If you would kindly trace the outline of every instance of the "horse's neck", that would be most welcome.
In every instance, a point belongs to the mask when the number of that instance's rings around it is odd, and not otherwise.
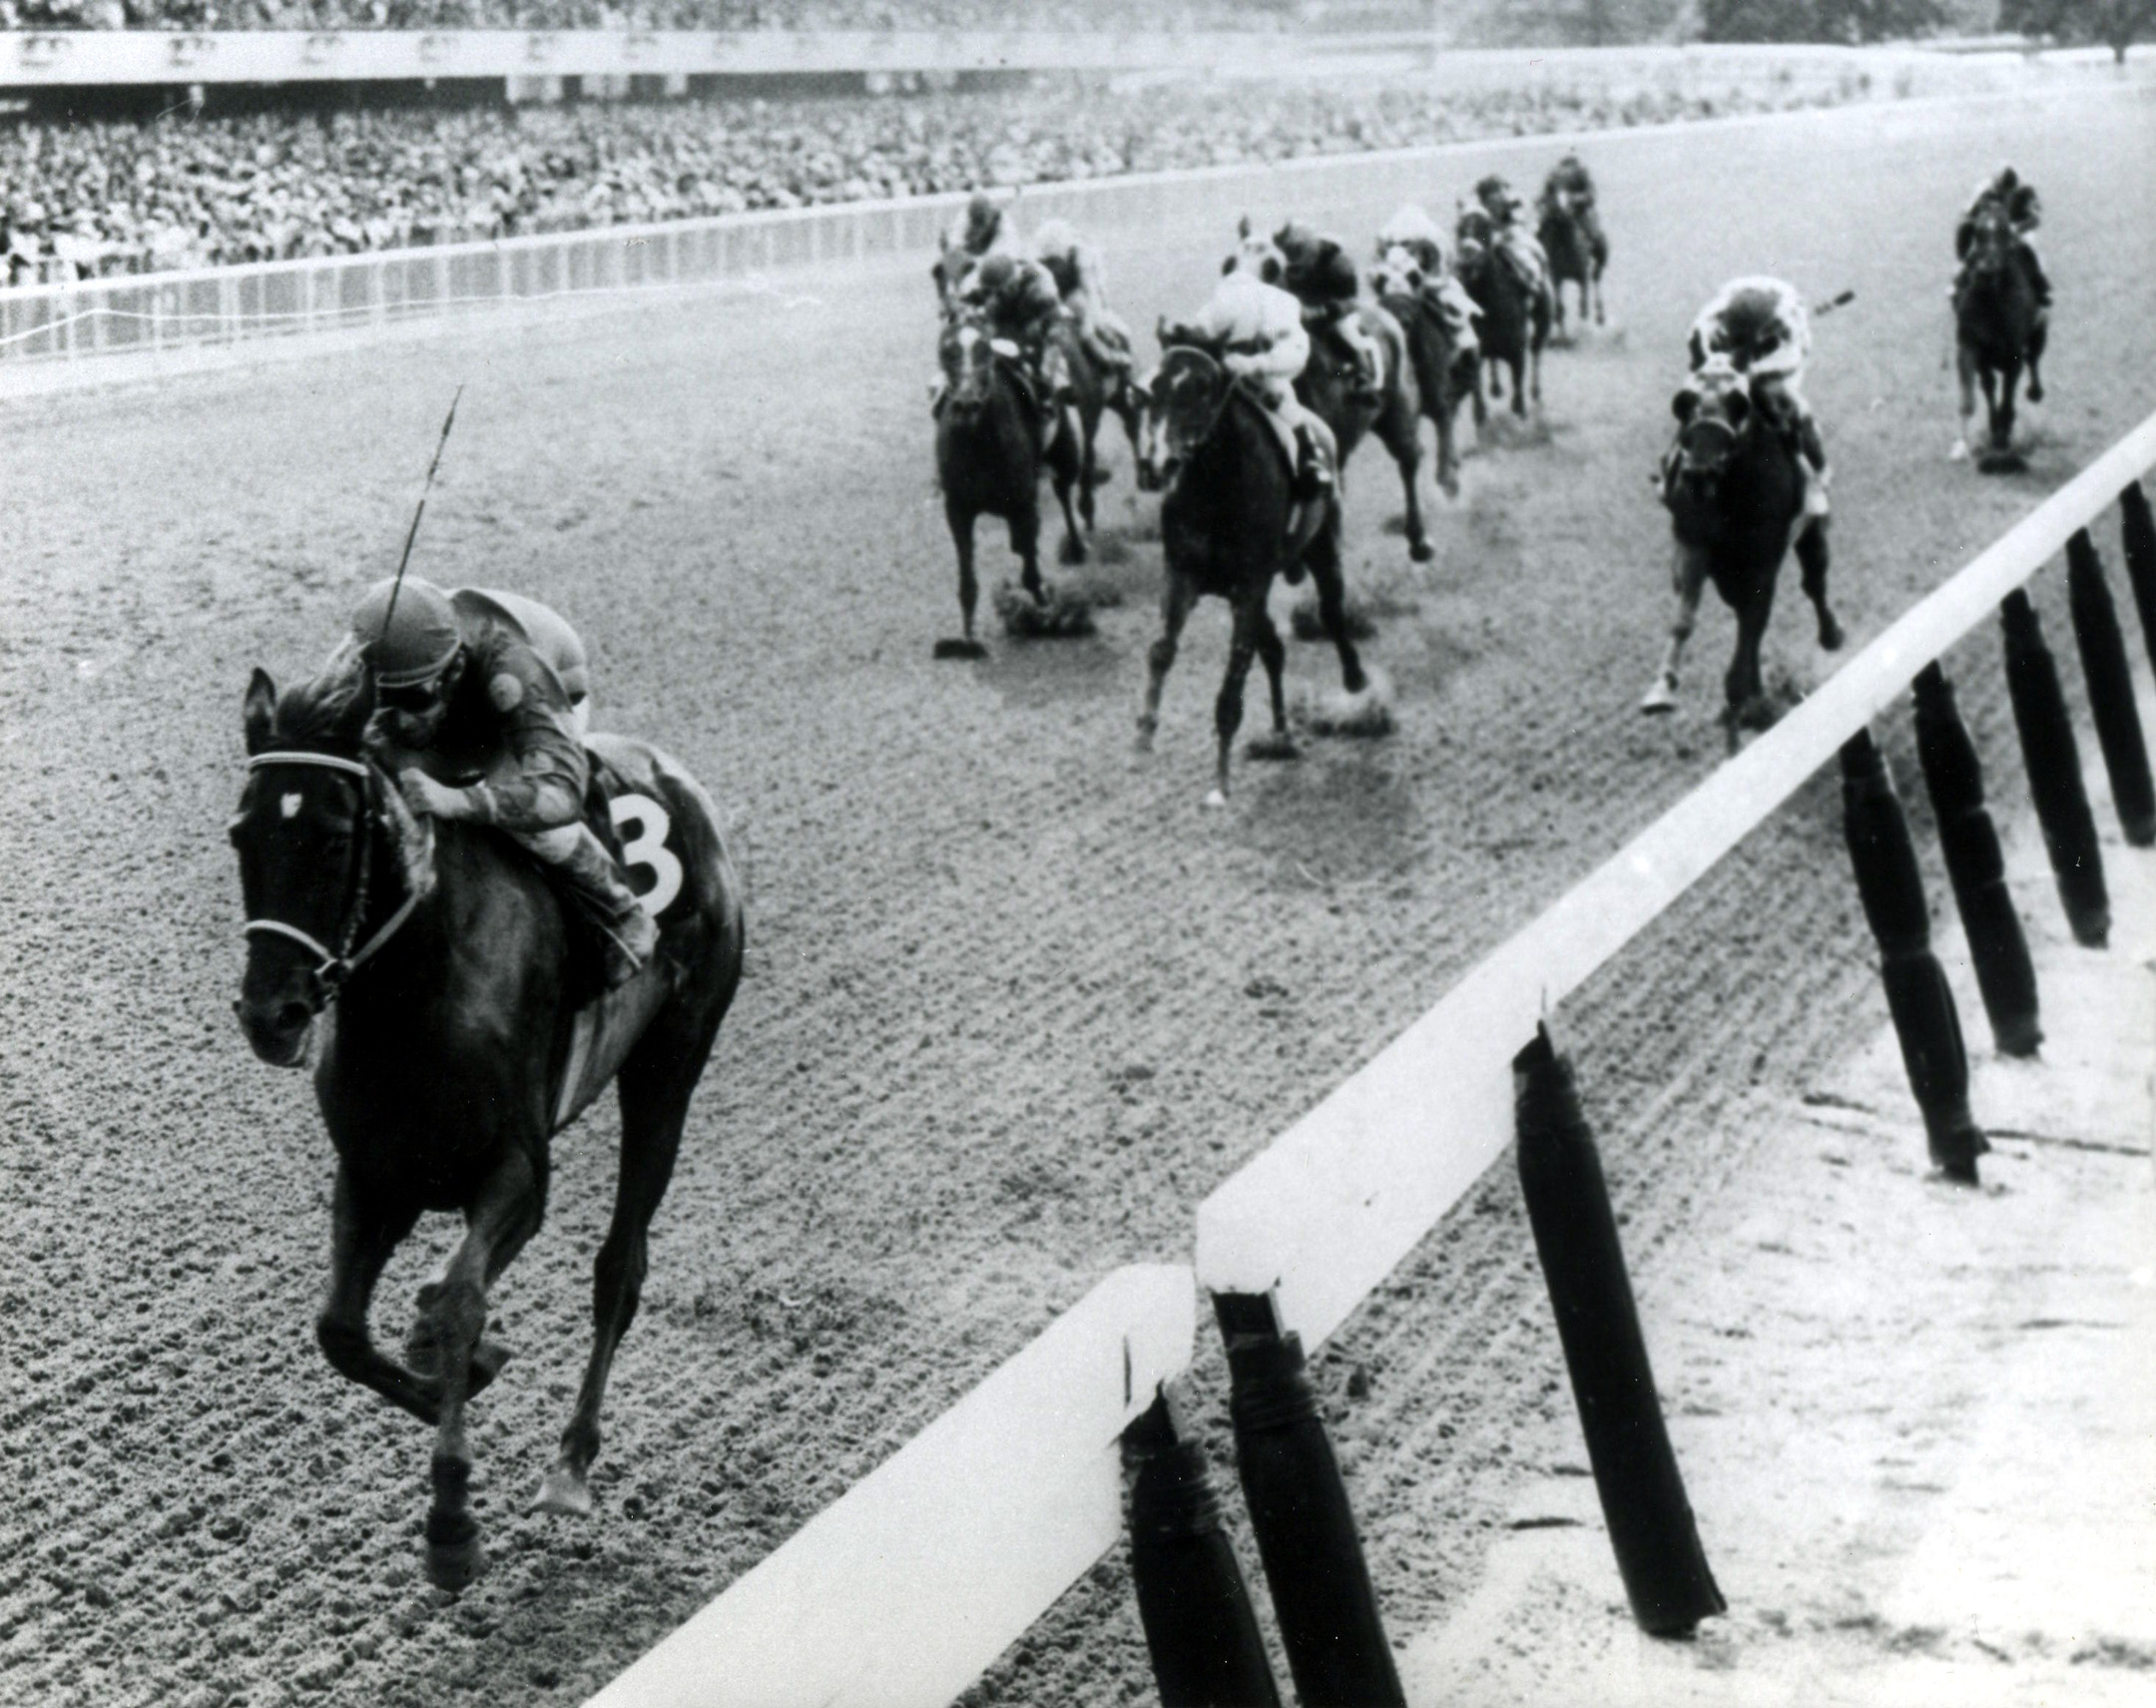
[[[1189,495],[1198,499],[1231,527],[1245,519],[1264,515],[1264,500],[1272,489],[1263,472],[1268,466],[1279,468],[1286,456],[1286,448],[1270,424],[1259,415],[1263,406],[1238,389],[1225,399],[1216,428],[1191,456],[1183,481]],[[1279,482],[1282,510],[1286,508],[1286,480]]]

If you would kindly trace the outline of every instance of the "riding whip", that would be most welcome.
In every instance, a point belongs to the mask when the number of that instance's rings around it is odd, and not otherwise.
[[[391,594],[382,621],[382,634],[387,634],[424,509],[446,442],[451,430],[463,386],[461,382],[454,393],[433,454],[426,472],[420,497],[408,530],[393,582]]]
[[[1821,317],[1854,300],[1857,293],[1853,288],[1846,288],[1834,296],[1822,302],[1811,305],[1810,312],[1813,317]]]

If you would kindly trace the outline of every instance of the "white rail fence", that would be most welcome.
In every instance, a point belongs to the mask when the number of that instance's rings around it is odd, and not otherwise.
[[[784,1708],[844,1704],[938,1708],[963,1689],[1118,1539],[1116,1437],[1190,1358],[1197,1285],[1213,1293],[1274,1294],[1282,1326],[1315,1352],[1502,1154],[1514,1133],[1511,1062],[1552,1006],[1580,986],[1776,811],[1870,721],[1907,692],[1913,676],[1969,633],[2156,461],[2155,413],[1853,658],[1806,701],[1464,976],[1430,1011],[1203,1201],[1196,1212],[1196,1264],[1120,1270],[944,1416],[594,1698],[593,1708]]]
[[[891,201],[872,201],[158,274],[118,276],[0,290],[0,367],[121,354],[142,355],[394,323],[560,297],[704,285],[931,252],[965,198],[949,194]],[[1955,56],[1888,50],[1674,49],[1447,55],[1442,81],[1468,86],[1530,88],[1588,79],[1614,99],[1669,89],[1778,88],[1784,100],[1860,78],[1870,98],[2029,87],[2048,71],[2018,55]],[[1523,138],[1502,136],[1418,148],[1029,186],[1017,195],[1020,216],[1029,226],[1059,216],[1092,231],[1163,230],[1180,221],[1217,222],[1224,207],[1324,209],[1329,203],[1432,199],[1442,163],[1519,146]],[[1532,140],[1549,146],[1612,145],[1655,128],[1548,133]],[[1771,121],[1779,115],[1764,113],[1729,122]]]

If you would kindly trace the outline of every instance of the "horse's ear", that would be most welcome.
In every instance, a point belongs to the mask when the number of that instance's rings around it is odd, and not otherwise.
[[[1680,423],[1689,424],[1697,409],[1700,399],[1699,392],[1688,386],[1676,392],[1672,400],[1672,413]]]
[[[367,726],[375,710],[376,698],[374,675],[371,669],[361,668],[356,689],[338,716],[336,735],[342,741],[354,747],[362,744]]]
[[[252,757],[268,750],[271,744],[276,698],[276,689],[273,681],[266,671],[259,667],[254,670],[244,702],[244,726],[247,753]]]

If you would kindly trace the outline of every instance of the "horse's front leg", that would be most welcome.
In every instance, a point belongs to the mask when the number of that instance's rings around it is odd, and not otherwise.
[[[1091,489],[1085,485],[1090,469],[1090,441],[1086,441],[1086,452],[1079,451],[1080,435],[1075,431],[1066,431],[1052,462],[1052,483],[1065,523],[1065,534],[1059,550],[1059,560],[1068,565],[1086,562],[1085,530],[1080,527],[1079,511],[1091,515]],[[1076,510],[1073,501],[1074,487],[1076,491]]]
[[[2017,398],[2021,373],[2020,363],[2016,361],[2007,365],[1999,375],[1997,401],[1991,412],[1991,441],[1994,451],[2002,454],[2010,452],[2016,416]]]
[[[1436,554],[1428,541],[1419,499],[1418,482],[1420,454],[1419,416],[1409,416],[1403,429],[1396,425],[1390,434],[1388,448],[1391,452],[1402,483],[1405,515],[1405,531],[1411,560],[1418,563],[1429,562]]]
[[[1009,520],[1010,546],[1021,558],[1021,585],[1037,606],[1046,608],[1048,600],[1038,564],[1039,514],[1035,495],[1029,494],[1025,502],[1014,510]],[[1058,495],[1064,499],[1067,515],[1068,507],[1067,495],[1059,484]]]
[[[1148,679],[1138,724],[1137,751],[1150,753],[1157,730],[1164,681],[1177,656],[1180,635],[1198,596],[1194,579],[1169,562],[1162,598],[1163,630],[1148,652]]]
[[[957,592],[961,609],[963,644],[967,649],[975,645],[975,618],[979,591],[975,565],[974,531],[975,516],[973,511],[951,500],[946,500],[946,518],[956,554],[958,583]]]
[[[1259,626],[1265,619],[1264,601],[1271,582],[1270,577],[1254,591],[1246,586],[1236,599],[1230,656],[1216,705],[1217,759],[1215,788],[1205,800],[1208,807],[1226,806],[1229,797],[1232,747],[1243,718],[1243,700],[1250,666],[1258,648]]]
[[[1510,361],[1512,381],[1511,407],[1514,414],[1523,419],[1527,416],[1527,374],[1531,355],[1524,351]]]
[[[429,1425],[438,1422],[442,1387],[435,1378],[418,1375],[382,1354],[373,1346],[367,1327],[367,1311],[385,1262],[417,1222],[416,1207],[379,1205],[355,1185],[348,1170],[340,1166],[334,1185],[330,1274],[326,1300],[316,1320],[316,1339],[329,1364],[346,1378],[365,1386]]]
[[[1741,728],[1761,730],[1770,726],[1775,719],[1764,694],[1761,659],[1764,637],[1770,615],[1773,592],[1771,581],[1764,593],[1756,594],[1737,610],[1738,632],[1732,661],[1725,683],[1725,721],[1729,752],[1735,753]]]
[[[1959,399],[1958,418],[1958,436],[1949,453],[1949,460],[1962,460],[1970,454],[1970,431],[1975,408],[1975,364],[1973,354],[1966,342],[1956,341],[1956,369]]]
[[[1652,714],[1667,713],[1675,710],[1678,674],[1685,648],[1695,628],[1698,609],[1707,575],[1708,563],[1706,551],[1679,540],[1674,544],[1672,575],[1675,603],[1664,660],[1655,680],[1640,702],[1640,711]]]
[[[1342,671],[1344,691],[1349,695],[1361,695],[1370,684],[1348,630],[1344,577],[1341,564],[1341,517],[1338,504],[1305,556],[1316,591],[1322,626],[1335,645]]]
[[[443,1276],[429,1312],[428,1331],[441,1356],[441,1405],[431,1465],[432,1501],[425,1522],[428,1579],[443,1590],[459,1591],[477,1577],[482,1565],[478,1526],[469,1513],[468,1494],[472,1464],[464,1423],[465,1404],[474,1389],[472,1355],[479,1346],[487,1315],[487,1288],[539,1227],[544,1211],[544,1180],[527,1153],[516,1147],[488,1179],[467,1215],[467,1232]]]
[[[1845,635],[1830,607],[1827,590],[1830,556],[1826,517],[1815,518],[1798,536],[1795,548],[1802,570],[1803,591],[1814,606],[1818,625],[1818,643],[1823,651],[1837,651],[1844,645]]]

